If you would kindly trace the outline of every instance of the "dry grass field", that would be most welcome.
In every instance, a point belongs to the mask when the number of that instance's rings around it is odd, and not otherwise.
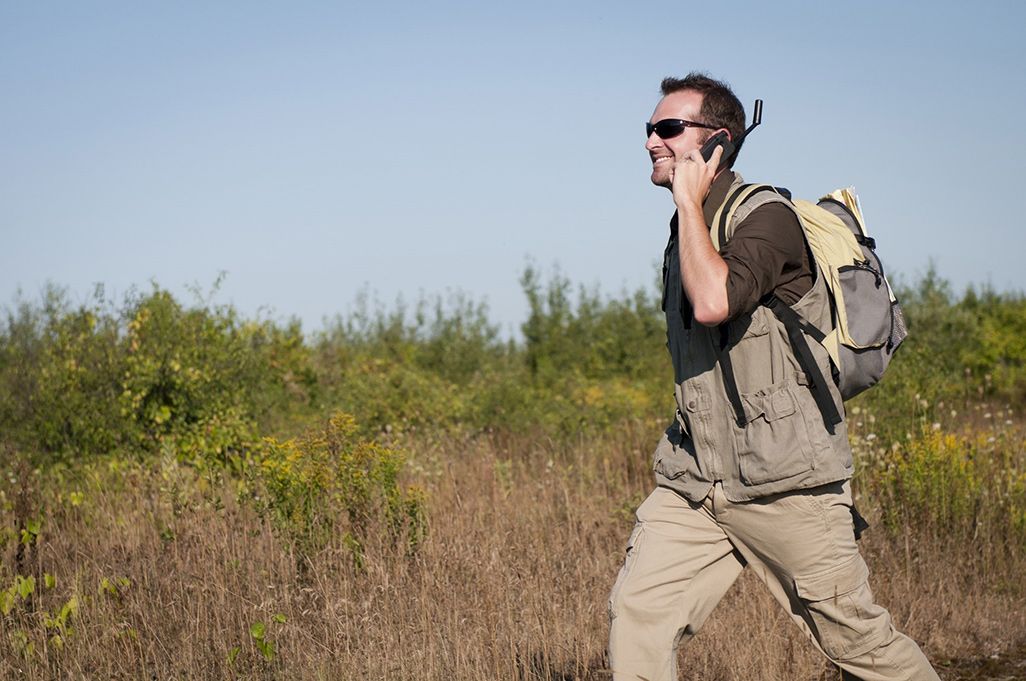
[[[51,495],[34,543],[6,542],[2,564],[36,579],[35,589],[0,620],[0,679],[228,679],[605,680],[606,596],[615,576],[637,503],[651,490],[649,454],[656,429],[634,425],[600,441],[558,445],[542,437],[496,436],[431,444],[408,441],[407,479],[425,488],[427,530],[414,548],[405,540],[368,540],[359,555],[339,536],[310,556],[300,556],[235,495],[232,481],[213,484],[176,460],[96,467],[66,479],[57,493],[29,469],[10,470],[6,488],[12,511],[41,502],[32,495]],[[1026,610],[1022,577],[1026,563],[1021,548],[995,545],[985,532],[942,532],[929,520],[886,530],[880,499],[864,498],[859,502],[873,526],[862,541],[876,594],[902,628],[922,645],[946,680],[1026,678],[1026,667],[1016,666],[1026,641]],[[682,678],[712,681],[839,678],[815,653],[753,575],[745,573],[700,633],[682,652]],[[1016,429],[1018,456],[1022,456],[1022,429]]]
[[[229,306],[180,302],[163,289],[77,304],[55,289],[38,302],[18,301],[0,315],[0,679],[142,680],[233,679],[597,681],[607,679],[607,595],[619,569],[636,508],[653,487],[650,454],[672,408],[659,298],[646,290],[611,299],[582,288],[575,303],[571,282],[556,275],[547,284],[529,267],[521,281],[531,309],[520,341],[504,341],[482,307],[468,299],[423,301],[411,312],[368,304],[318,335],[305,336],[297,324],[244,318]],[[946,681],[1026,679],[1026,423],[1026,296],[969,289],[959,297],[933,272],[902,294],[912,332],[882,385],[848,403],[849,436],[855,454],[857,503],[872,525],[862,540],[874,591],[901,629],[919,641]],[[682,678],[710,681],[838,679],[752,574],[744,574],[681,656]]]

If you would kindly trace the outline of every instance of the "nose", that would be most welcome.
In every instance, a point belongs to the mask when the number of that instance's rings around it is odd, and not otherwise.
[[[649,152],[656,151],[654,150],[658,149],[663,146],[663,142],[661,138],[653,131],[646,140],[645,147]]]

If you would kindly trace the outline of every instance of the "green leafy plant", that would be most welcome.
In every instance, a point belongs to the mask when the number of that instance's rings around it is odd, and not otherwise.
[[[37,519],[27,519],[20,533],[20,543],[26,546],[30,546],[36,542],[41,532],[41,520]]]
[[[71,596],[54,615],[46,614],[43,620],[44,628],[52,633],[48,641],[58,649],[62,648],[66,639],[74,634],[74,628],[70,626],[71,619],[79,613],[79,602],[77,596]]]
[[[376,528],[381,528],[394,538],[404,534],[415,544],[424,531],[423,493],[418,488],[402,486],[399,478],[406,459],[401,451],[360,437],[356,419],[351,415],[340,412],[330,418],[324,428],[310,431],[296,438],[283,441],[267,438],[253,470],[255,486],[262,491],[256,505],[282,537],[290,541],[304,556],[320,550],[338,529],[345,532],[351,546],[360,546]]]
[[[884,520],[890,527],[899,528],[914,525],[931,528],[942,536],[977,536],[981,533],[1013,540],[1019,547],[1026,543],[1026,462],[1021,435],[997,430],[993,435],[986,431],[963,435],[935,430],[929,430],[901,445],[896,445],[888,457],[886,467],[878,472],[869,483],[876,488],[875,492],[886,500]]]
[[[24,601],[28,600],[35,591],[36,581],[33,576],[24,576],[20,575],[15,575],[12,585],[0,592],[0,614],[5,616],[10,614],[19,600]]]
[[[275,644],[269,637],[268,626],[262,621],[256,621],[251,625],[249,630],[251,639],[257,649],[265,660],[269,662],[274,660],[277,654]],[[287,620],[286,615],[277,612],[271,619],[272,624],[283,625]],[[229,657],[232,663],[239,652],[233,654],[230,650]],[[238,651],[234,647],[232,651]]]

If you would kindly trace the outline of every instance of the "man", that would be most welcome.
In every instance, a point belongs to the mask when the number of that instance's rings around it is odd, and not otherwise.
[[[730,170],[730,158],[719,171],[723,147],[718,146],[707,163],[700,152],[703,143],[721,130],[737,141],[745,126],[744,108],[726,85],[695,72],[682,79],[665,78],[661,98],[650,120],[646,147],[652,159],[652,183],[670,189],[677,209],[664,259],[664,308],[675,378],[676,416],[655,452],[656,489],[637,510],[637,523],[629,541],[626,558],[610,597],[610,663],[615,680],[676,680],[676,649],[693,636],[745,566],[749,564],[808,637],[850,680],[939,679],[914,641],[894,629],[887,611],[875,603],[868,584],[868,570],[855,542],[850,484],[852,460],[844,423],[830,425],[820,412],[782,323],[760,301],[772,294],[822,329],[830,326],[830,308],[824,281],[816,277],[797,216],[779,196],[765,191],[736,211],[734,235],[716,252],[709,234],[714,213],[742,179]],[[822,375],[830,376],[828,354],[818,343],[809,342]],[[839,412],[843,414],[841,397],[833,384],[828,387]]]

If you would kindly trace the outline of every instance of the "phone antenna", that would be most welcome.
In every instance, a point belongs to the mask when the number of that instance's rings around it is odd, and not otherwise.
[[[763,100],[757,99],[755,102],[754,107],[752,124],[745,130],[744,135],[746,136],[756,127],[761,124],[763,103]]]

